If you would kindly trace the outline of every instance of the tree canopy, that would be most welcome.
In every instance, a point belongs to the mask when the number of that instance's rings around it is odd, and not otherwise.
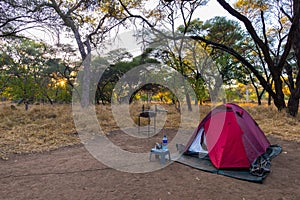
[[[249,1],[245,0],[228,1],[224,0],[217,0],[220,6],[228,12],[231,17],[217,16],[211,19],[205,20],[199,9],[208,3],[204,0],[159,0],[155,1],[119,0],[110,1],[104,0],[99,1],[93,0],[36,0],[32,1],[24,0],[0,0],[0,39],[5,48],[1,52],[1,93],[8,92],[9,85],[15,81],[19,81],[19,85],[27,99],[32,95],[26,87],[42,88],[49,87],[49,81],[60,76],[71,88],[74,83],[72,78],[78,67],[78,57],[84,66],[81,91],[79,92],[82,105],[86,106],[91,102],[89,98],[92,59],[91,54],[93,50],[103,50],[107,39],[112,37],[122,29],[136,28],[137,35],[146,49],[151,49],[147,57],[155,59],[163,65],[171,66],[188,79],[196,92],[198,100],[202,98],[207,98],[207,90],[210,96],[223,85],[231,85],[239,83],[247,84],[251,83],[255,89],[257,98],[259,102],[266,91],[272,99],[275,106],[280,110],[287,108],[288,113],[294,117],[298,112],[300,95],[300,32],[300,3],[296,0]],[[118,50],[111,52],[115,61],[105,73],[101,88],[108,87],[110,81],[114,82],[125,71],[135,66],[136,60],[122,62],[117,56],[125,56]],[[76,56],[68,61],[61,57],[51,57],[53,50],[64,52],[67,47],[64,41],[68,37],[75,42],[77,51]],[[27,39],[26,30],[42,30],[53,35],[54,41],[51,48],[36,38]],[[203,70],[207,68],[208,62],[214,61],[216,67],[209,70],[220,74],[222,82],[217,78],[212,81],[205,78]],[[200,55],[204,50],[211,61],[203,59]],[[75,54],[72,47],[68,51],[70,59]],[[103,94],[98,89],[98,97],[104,101]],[[190,98],[187,94],[186,100],[191,110]],[[49,94],[44,90],[43,95],[52,100]],[[47,81],[36,80],[41,77],[48,77]]]

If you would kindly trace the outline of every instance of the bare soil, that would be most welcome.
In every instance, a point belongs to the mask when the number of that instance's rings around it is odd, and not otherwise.
[[[69,147],[60,148],[56,150],[40,153],[12,155],[9,160],[0,160],[0,199],[81,199],[192,199],[232,199],[230,200],[265,199],[279,200],[290,199],[300,199],[300,165],[299,142],[283,140],[273,136],[267,136],[272,144],[280,144],[283,148],[283,152],[277,157],[272,160],[271,172],[262,184],[248,182],[200,171],[175,162],[160,170],[149,173],[142,173],[138,174],[121,172],[110,168],[101,163],[90,155],[83,145],[76,145]],[[127,138],[125,144],[124,140],[126,136],[120,132],[117,131],[110,134],[110,139],[124,149],[129,149],[136,145],[137,140],[131,140]],[[144,149],[149,149],[149,143],[145,143]],[[150,141],[152,144],[159,136]],[[139,141],[139,145],[144,144]]]

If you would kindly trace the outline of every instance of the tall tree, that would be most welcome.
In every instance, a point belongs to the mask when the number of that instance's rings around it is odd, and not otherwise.
[[[266,70],[264,62],[257,58],[259,54],[254,43],[250,40],[248,35],[244,33],[243,29],[240,26],[236,21],[226,19],[225,17],[218,17],[218,16],[204,22],[200,21],[199,19],[193,20],[192,24],[189,29],[189,33],[193,35],[202,35],[205,39],[216,42],[219,44],[225,45],[234,49],[240,54],[248,59],[250,63],[252,63],[258,71],[266,77],[270,77],[268,71]],[[261,104],[262,95],[264,91],[259,91],[256,80],[251,74],[252,72],[244,68],[242,64],[234,57],[228,53],[217,48],[216,47],[200,41],[199,44],[204,48],[207,53],[216,63],[218,67],[217,69],[222,77],[222,84],[233,84],[233,79],[241,83],[247,84],[250,80],[254,87],[257,95],[258,104]]]
[[[83,67],[83,71],[80,75],[82,85],[81,98],[81,103],[83,107],[89,106],[90,101],[89,97],[90,87],[90,80],[91,76],[90,65],[91,59],[90,55],[93,49],[104,39],[105,35],[113,28],[124,22],[122,11],[114,1],[102,0],[104,1],[90,0],[64,0],[60,1],[56,0],[36,0],[32,1],[24,0],[2,0],[3,10],[3,14],[1,11],[0,24],[1,31],[2,36],[11,35],[15,35],[23,30],[31,28],[30,23],[34,25],[42,28],[58,35],[58,39],[57,43],[60,44],[61,40],[60,36],[61,32],[69,32],[76,42],[82,62]],[[132,1],[134,0],[126,2],[129,9],[139,4],[140,1]],[[13,8],[15,12],[11,12]]]
[[[300,2],[297,0],[290,1],[280,0],[273,1],[274,5],[268,4],[262,1],[257,1],[251,2],[258,6],[253,9],[252,13],[255,11],[259,12],[260,16],[260,26],[253,26],[249,17],[243,15],[241,11],[238,10],[238,7],[235,9],[224,0],[218,0],[219,4],[233,16],[245,25],[245,27],[259,50],[272,76],[275,88],[274,92],[267,82],[252,65],[247,64],[248,69],[254,73],[259,80],[261,84],[268,92],[272,97],[276,106],[280,110],[286,107],[284,100],[284,96],[281,76],[284,69],[290,65],[290,60],[288,59],[293,47],[297,59],[299,58],[299,53],[297,56],[297,49],[299,42],[296,40],[299,35],[298,29],[299,31],[300,7]],[[289,115],[295,116],[298,112],[300,92],[300,80],[296,80],[296,82],[292,81],[290,86],[291,90],[291,95],[289,98],[288,109]],[[267,14],[270,21],[271,13],[271,12],[278,11],[276,12],[279,28],[276,33],[277,42],[270,42],[275,39],[273,35],[271,40],[268,36],[268,32],[267,25],[273,24],[272,22],[268,22],[266,16]],[[284,17],[288,17],[290,21],[288,30],[284,29],[285,28],[282,20]],[[300,77],[300,72],[298,69],[298,73],[297,77]],[[243,62],[244,58],[237,58]],[[299,63],[297,60],[297,68],[299,69]],[[290,4],[289,6],[285,6],[286,4]],[[273,45],[277,43],[277,47]]]
[[[224,0],[218,0],[219,4],[244,25],[247,31],[257,48],[258,54],[266,65],[268,71],[269,71],[275,86],[273,91],[267,77],[264,77],[256,67],[248,59],[248,58],[242,55],[235,49],[229,46],[218,43],[217,41],[209,40],[200,35],[194,35],[190,38],[202,41],[219,49],[229,53],[235,57],[250,71],[254,74],[260,83],[273,99],[276,107],[280,110],[286,107],[283,89],[282,73],[284,69],[288,69],[290,65],[289,55],[292,53],[292,48],[297,49],[295,44],[297,43],[296,38],[298,34],[299,20],[300,10],[299,5],[299,1],[295,0],[291,1],[279,0],[274,1],[273,4],[268,4],[264,1],[251,1],[248,12],[252,14],[256,13],[255,20],[251,19],[250,16],[243,13],[245,9],[240,10],[237,3],[236,9]],[[294,116],[298,113],[299,97],[298,95],[300,83],[300,79],[292,79],[290,82],[291,92],[288,105],[288,111],[290,115]],[[289,18],[288,29],[284,25],[282,19],[285,17]],[[271,17],[275,14],[277,21],[276,21]],[[274,23],[278,23],[278,26],[274,28]],[[247,3],[242,3],[242,6],[247,5]],[[273,30],[273,35],[268,34]],[[286,3],[290,3],[290,5],[286,7]],[[237,2],[248,2],[241,0]],[[298,64],[296,69],[299,69]]]
[[[187,77],[186,71],[187,65],[184,60],[185,49],[187,40],[184,37],[192,20],[193,16],[195,12],[200,6],[205,5],[207,1],[203,0],[195,1],[168,1],[160,0],[155,8],[147,9],[143,12],[136,14],[130,11],[122,0],[118,0],[126,12],[128,18],[138,19],[141,20],[142,26],[146,27],[151,28],[152,33],[156,34],[156,39],[159,39],[153,42],[152,37],[144,37],[147,44],[156,42],[156,48],[160,48],[165,54],[164,58],[168,58],[170,60],[168,62],[171,67],[175,69],[183,75],[183,77]],[[191,100],[188,91],[186,91],[186,99],[188,110],[192,111]],[[177,26],[178,22],[184,22],[184,27],[181,33],[177,31]],[[182,79],[183,86],[187,88],[185,85]]]
[[[48,8],[53,9],[60,20],[58,26],[64,26],[71,31],[74,37],[78,47],[83,64],[83,73],[81,83],[82,83],[81,102],[82,107],[87,107],[90,102],[90,81],[91,75],[90,68],[92,47],[91,44],[93,36],[98,34],[103,26],[108,16],[106,13],[98,18],[93,17],[94,12],[96,1],[82,1],[84,0],[76,1],[63,1],[49,0],[37,5],[36,9]],[[92,23],[93,20],[97,21],[96,23]],[[88,29],[86,31],[82,29]]]
[[[146,51],[139,56],[132,58],[132,55],[123,49],[117,49],[119,50],[114,50],[108,53],[108,57],[102,58],[97,57],[94,61],[95,63],[99,62],[110,67],[107,67],[98,83],[96,97],[98,102],[99,98],[103,103],[111,103],[112,97],[115,97],[120,104],[123,99],[129,99],[129,102],[131,102],[134,95],[130,97],[128,94],[131,94],[131,91],[137,88],[138,83],[144,78],[144,70],[138,71],[134,74],[126,74],[127,72],[132,69],[139,66],[144,64],[148,64],[150,69],[151,64],[155,64],[160,63],[155,59],[148,57],[148,52]],[[124,86],[117,91],[113,90],[118,82],[125,74],[127,78],[125,83],[122,85]],[[127,76],[135,76],[131,78]]]
[[[51,92],[58,83],[63,84],[65,79],[61,76],[59,74],[57,67],[61,61],[53,57],[49,52],[51,51],[49,47],[42,43],[38,43],[28,39],[17,39],[7,44],[3,44],[0,53],[0,68],[5,77],[7,77],[6,81],[1,89],[2,90],[0,94],[3,92],[7,92],[12,99],[18,99],[25,103],[25,109],[28,109],[29,103],[39,99],[47,99],[52,103],[53,95],[52,97]]]

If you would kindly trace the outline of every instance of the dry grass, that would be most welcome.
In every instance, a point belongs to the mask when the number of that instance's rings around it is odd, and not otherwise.
[[[3,159],[7,159],[7,155],[11,153],[27,153],[39,151],[44,151],[58,148],[59,147],[80,143],[80,141],[76,135],[76,131],[74,125],[71,112],[71,106],[61,105],[52,106],[38,105],[34,105],[27,111],[25,111],[24,107],[12,106],[8,104],[2,104],[0,107],[0,119],[1,117],[0,126],[0,155]]]
[[[257,106],[249,105],[245,104],[247,105],[240,105],[242,106],[249,112],[259,125],[261,129],[265,132],[266,135],[271,135],[279,137],[283,139],[288,140],[300,141],[300,117],[298,114],[298,116],[294,118],[287,115],[287,114],[284,110],[280,112],[278,112],[276,108],[273,106],[270,107],[266,106]]]
[[[0,106],[0,157],[3,159],[8,159],[9,154],[16,153],[27,153],[52,150],[60,147],[72,145],[80,143],[73,120],[72,109],[71,105],[32,105],[29,110],[25,111],[23,106],[13,106],[9,103],[2,103]],[[285,112],[279,112],[273,107],[261,106],[257,106],[253,104],[241,104],[253,117],[267,135],[273,135],[284,139],[300,141],[300,117],[294,118],[288,117]],[[99,123],[103,131],[107,134],[119,128],[113,117],[110,106],[96,106],[96,112]],[[180,115],[172,105],[158,105],[160,109],[168,110],[165,127],[168,128],[177,128],[180,123]],[[138,120],[138,114],[141,109],[141,104],[133,104],[129,109],[132,123],[127,126],[133,126]],[[209,112],[212,107],[207,105],[200,107],[200,112],[199,121]],[[185,127],[194,128],[198,125],[191,122],[190,124],[186,124]],[[123,113],[121,106],[119,112]],[[142,124],[146,123],[145,119]]]

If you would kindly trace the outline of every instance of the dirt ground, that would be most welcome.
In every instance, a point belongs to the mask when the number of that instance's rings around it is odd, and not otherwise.
[[[110,168],[101,163],[90,155],[83,145],[77,145],[48,152],[22,155],[13,155],[8,161],[0,160],[0,199],[98,199],[206,199],[237,199],[241,200],[254,199],[273,199],[277,200],[292,199],[300,199],[300,172],[299,168],[300,164],[299,143],[295,142],[282,140],[274,137],[269,137],[271,144],[280,144],[283,148],[283,152],[272,161],[271,173],[262,184],[248,182],[200,171],[184,165],[175,162],[160,170],[147,173],[131,173],[121,172]],[[126,135],[119,132],[115,132],[110,135],[110,139],[124,148],[127,146],[134,146],[134,140],[128,140],[124,144],[124,138]],[[152,139],[154,141],[161,136],[157,136]],[[150,148],[145,145],[145,149]]]

